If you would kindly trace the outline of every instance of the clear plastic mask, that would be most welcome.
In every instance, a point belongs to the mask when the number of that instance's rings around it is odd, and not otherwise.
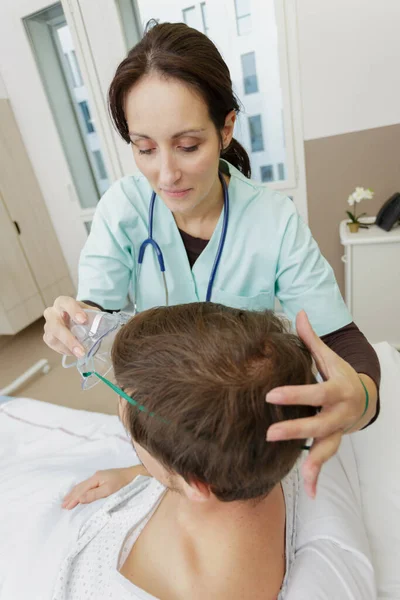
[[[116,335],[121,327],[129,321],[132,316],[131,314],[122,312],[111,314],[94,310],[85,310],[88,319],[86,323],[81,324],[71,319],[70,324],[70,331],[85,349],[85,356],[71,363],[67,363],[67,358],[65,355],[62,361],[63,367],[68,368],[75,366],[78,370],[82,377],[82,389],[89,389],[99,382],[99,378],[93,375],[88,376],[84,376],[84,374],[95,372],[104,377],[112,370],[111,353],[112,346]]]

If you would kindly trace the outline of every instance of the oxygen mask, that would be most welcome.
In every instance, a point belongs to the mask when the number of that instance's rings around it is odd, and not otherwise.
[[[83,325],[71,319],[70,322],[70,331],[83,347],[85,351],[85,356],[71,363],[67,363],[68,357],[64,356],[62,360],[62,364],[64,368],[70,368],[75,366],[81,375],[82,379],[81,385],[83,390],[90,389],[101,380],[95,374],[105,377],[112,370],[111,351],[114,340],[121,326],[125,324],[132,318],[131,314],[122,312],[108,313],[90,309],[84,311],[87,316],[87,320]]]

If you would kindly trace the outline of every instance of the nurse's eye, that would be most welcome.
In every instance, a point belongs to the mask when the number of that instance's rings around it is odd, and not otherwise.
[[[142,155],[150,155],[153,151],[153,149],[141,150],[139,148],[139,154]]]
[[[185,152],[192,152],[196,151],[199,147],[198,145],[194,145],[194,146],[187,147],[181,146],[181,149]]]

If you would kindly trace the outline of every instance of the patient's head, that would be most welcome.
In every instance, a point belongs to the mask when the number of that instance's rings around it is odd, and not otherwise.
[[[122,418],[133,439],[140,458],[151,474],[168,486],[180,491],[193,487],[197,489],[207,489],[220,501],[250,500],[265,497],[292,468],[301,451],[302,440],[266,443],[266,432],[271,423],[308,416],[313,412],[309,407],[282,407],[265,403],[265,395],[276,386],[315,383],[310,355],[298,337],[289,332],[288,324],[271,312],[249,312],[211,303],[193,303],[152,309],[136,316],[121,329],[114,343],[112,357],[117,384],[150,412],[142,412],[126,402]]]

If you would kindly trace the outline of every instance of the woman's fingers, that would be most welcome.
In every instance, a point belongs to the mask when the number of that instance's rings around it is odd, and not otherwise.
[[[304,480],[304,484],[306,492],[310,497],[314,498],[316,494],[318,478],[322,467],[326,461],[336,454],[340,446],[343,433],[340,431],[336,431],[329,436],[319,440],[315,440],[308,456],[302,467],[302,472]]]
[[[336,389],[336,385],[330,381],[318,384],[286,386],[275,388],[268,393],[266,397],[266,401],[273,404],[298,405],[307,405],[317,407],[327,404],[334,394]]]
[[[48,346],[59,353],[68,355],[72,354],[80,358],[84,356],[84,349],[78,341],[72,334],[62,319],[53,308],[45,310],[44,315],[46,322],[44,328],[44,334],[43,339]]]
[[[71,355],[71,352],[68,347],[63,344],[59,342],[54,338],[48,338],[46,333],[44,333],[43,338],[44,343],[53,350],[60,354],[65,355]]]
[[[78,323],[85,323],[88,317],[82,309],[83,307],[92,308],[78,301],[71,297],[63,296],[59,296],[55,301],[53,306],[57,311],[60,315],[64,312],[68,314],[71,319]]]
[[[76,301],[75,299],[64,296],[60,296],[55,301],[53,307],[49,307],[44,311],[45,323],[43,339],[48,346],[59,353],[68,355],[72,354],[79,358],[83,357],[85,353],[84,349],[75,337],[71,333],[69,327],[70,320],[83,323],[87,320],[87,316],[82,309],[87,306],[83,303]]]
[[[337,407],[333,409],[327,409],[312,417],[284,421],[271,425],[267,431],[267,441],[272,442],[295,439],[324,438],[337,431],[342,429],[344,406],[343,404],[343,408]]]

